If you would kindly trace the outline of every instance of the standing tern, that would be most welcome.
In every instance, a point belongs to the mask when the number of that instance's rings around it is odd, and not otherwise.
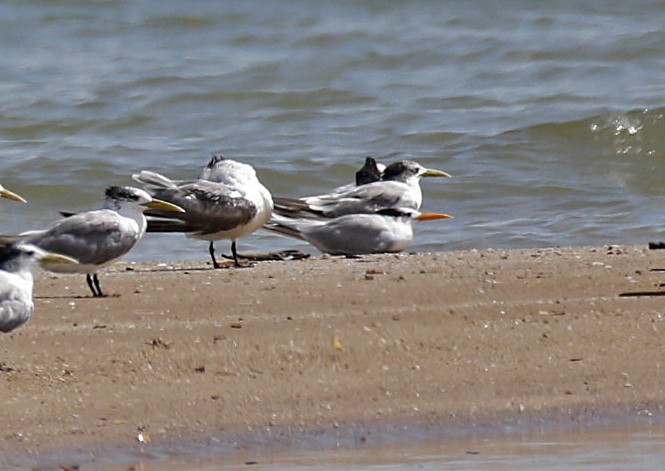
[[[0,246],[0,332],[9,332],[27,322],[33,313],[34,309],[33,294],[34,278],[32,270],[35,263],[39,261],[45,268],[51,263],[76,265],[77,261],[71,258],[59,254],[46,252],[35,246],[28,244],[19,243]]]
[[[85,273],[87,283],[94,297],[103,297],[97,273],[99,269],[111,264],[130,251],[141,239],[146,231],[147,222],[143,212],[149,208],[182,213],[183,209],[173,204],[153,198],[146,192],[138,188],[113,186],[106,189],[104,209],[89,211],[75,214],[59,221],[47,229],[24,232],[17,237],[23,241],[37,246],[45,250],[70,256],[78,260],[79,265],[65,264],[49,264],[46,268],[51,271],[65,273]]]
[[[419,210],[422,203],[422,193],[419,183],[422,177],[450,177],[449,173],[439,170],[426,168],[414,161],[402,160],[387,166],[382,173],[380,181],[375,181],[350,188],[342,187],[328,194],[306,197],[299,199],[275,197],[275,213],[286,217],[305,218],[333,218],[347,214],[368,213],[375,213],[380,210],[405,208]]]
[[[0,197],[2,197],[15,201],[26,203],[25,199],[19,195],[5,188],[1,185],[0,186]]]
[[[413,238],[412,222],[417,221],[452,218],[452,216],[441,213],[421,213],[415,210],[407,208],[396,209],[392,208],[382,210],[372,214],[348,214],[328,219],[313,219],[309,218],[295,219],[274,215],[265,227],[269,230],[287,235],[307,241],[322,252],[334,255],[357,255],[379,253],[390,253],[399,252],[407,248],[412,244]]]
[[[222,239],[232,240],[231,249],[236,268],[242,266],[239,261],[236,246],[236,239],[250,234],[263,226],[269,219],[273,208],[271,193],[260,183],[252,166],[225,158],[219,154],[213,154],[209,163],[201,172],[197,180],[172,180],[160,174],[146,170],[132,176],[134,180],[143,184],[145,189],[154,196],[182,207],[186,212],[182,214],[169,214],[158,211],[148,211],[148,232],[180,232],[191,238],[209,241],[209,252],[215,268],[221,268],[215,257],[214,241]]]

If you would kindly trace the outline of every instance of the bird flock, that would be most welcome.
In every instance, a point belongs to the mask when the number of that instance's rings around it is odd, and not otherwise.
[[[236,241],[260,228],[306,241],[324,253],[349,256],[403,251],[413,243],[413,222],[452,218],[449,214],[420,212],[422,201],[420,179],[424,177],[451,177],[444,171],[425,168],[416,162],[404,160],[384,165],[367,156],[364,166],[355,175],[355,182],[337,188],[326,194],[300,198],[274,197],[259,180],[252,166],[215,154],[194,180],[175,180],[145,169],[131,176],[143,188],[111,186],[106,189],[104,208],[78,213],[62,213],[63,217],[48,228],[0,236],[0,332],[9,332],[27,322],[33,313],[33,267],[37,264],[49,271],[60,273],[84,273],[93,297],[104,297],[97,271],[118,260],[136,246],[146,232],[183,233],[186,237],[206,241],[214,268],[222,268],[215,255],[214,243],[219,240],[230,240],[233,262],[236,267],[251,266],[238,255]],[[0,197],[24,203],[25,199],[0,185]]]

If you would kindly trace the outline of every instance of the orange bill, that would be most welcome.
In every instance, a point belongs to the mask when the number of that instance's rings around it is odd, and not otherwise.
[[[453,218],[453,216],[443,213],[424,212],[426,213],[421,213],[418,217],[414,218],[419,221],[431,220],[442,219],[446,219]]]

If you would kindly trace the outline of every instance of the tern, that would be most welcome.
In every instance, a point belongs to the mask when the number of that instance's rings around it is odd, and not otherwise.
[[[375,213],[348,214],[328,219],[313,219],[309,218],[295,219],[284,217],[278,214],[274,215],[265,227],[269,230],[304,240],[314,246],[322,252],[333,255],[358,255],[378,253],[395,253],[406,249],[412,244],[413,238],[412,222],[417,221],[452,218],[450,215],[441,213],[422,213],[409,208],[391,208],[381,210]]]
[[[19,195],[5,188],[1,185],[0,186],[0,197],[2,197],[15,201],[26,203],[25,199]]]
[[[259,181],[252,166],[225,158],[219,154],[213,154],[212,158],[196,180],[172,180],[160,174],[145,170],[132,176],[135,181],[140,182],[149,193],[161,199],[181,206],[186,212],[182,214],[170,214],[159,211],[148,211],[148,232],[176,232],[183,233],[190,238],[209,241],[209,252],[215,268],[221,268],[215,257],[214,242],[221,239],[231,240],[231,250],[236,268],[242,266],[239,261],[236,246],[236,240],[252,233],[263,226],[271,216],[273,205],[271,194]]]
[[[50,271],[65,273],[85,273],[87,283],[94,297],[103,297],[97,273],[99,269],[112,264],[131,250],[141,239],[146,231],[147,222],[143,212],[149,208],[182,213],[183,209],[173,204],[153,198],[146,192],[138,188],[113,186],[106,189],[104,208],[75,214],[63,219],[46,229],[25,232],[15,237],[24,242],[36,245],[44,250],[69,256],[79,261],[79,265],[50,263],[46,268]]]
[[[342,187],[327,194],[296,199],[275,197],[275,213],[286,217],[299,218],[333,218],[349,214],[366,213],[370,214],[387,209],[406,209],[419,210],[422,203],[422,193],[419,183],[422,177],[450,177],[449,173],[439,170],[426,168],[414,161],[402,160],[389,165],[383,170],[380,181],[374,181],[349,188]]]
[[[9,244],[0,246],[0,332],[9,332],[26,323],[34,312],[33,291],[34,282],[33,267],[37,261],[46,267],[51,263],[76,265],[77,261],[69,257],[44,251],[37,247],[29,244],[17,243],[19,244]]]

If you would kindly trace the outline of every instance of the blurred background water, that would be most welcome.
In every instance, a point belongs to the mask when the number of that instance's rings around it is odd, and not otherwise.
[[[58,218],[57,210],[83,210],[100,206],[105,185],[133,183],[128,176],[143,168],[180,178],[195,176],[214,150],[255,166],[262,181],[277,196],[300,196],[319,193],[350,181],[367,154],[385,163],[406,157],[453,174],[455,179],[423,181],[424,210],[452,213],[457,219],[417,224],[414,250],[634,243],[663,237],[661,196],[665,173],[665,3],[650,1],[533,2],[525,0],[471,2],[347,0],[320,2],[288,0],[229,2],[199,0],[195,2],[131,0],[10,0],[0,3],[0,182],[29,199],[28,206],[2,201],[2,233],[43,227]],[[174,235],[148,235],[129,260],[207,259],[206,243]],[[290,239],[261,231],[239,242],[240,252],[308,247]],[[219,250],[228,252],[228,244],[219,243]]]

